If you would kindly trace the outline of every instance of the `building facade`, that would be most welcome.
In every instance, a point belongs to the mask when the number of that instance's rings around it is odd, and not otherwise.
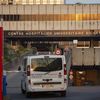
[[[40,31],[45,30],[49,31],[50,30],[54,31],[58,30],[65,31],[69,31],[69,32],[57,33],[60,34],[70,35],[73,34],[99,34],[100,32],[100,5],[52,5],[48,4],[50,5],[0,5],[0,26],[3,26],[5,31],[16,31],[14,30],[21,31],[36,30]],[[72,31],[74,31],[75,32],[70,32]]]
[[[19,0],[20,1],[16,0],[16,3],[10,3],[4,4],[1,3],[0,8],[0,26],[3,26],[4,30],[5,38],[7,37],[5,36],[12,37],[19,37],[23,36],[24,37],[28,36],[32,37],[37,36],[54,36],[52,35],[59,36],[84,36],[82,35],[89,36],[99,36],[100,34],[100,5],[96,4],[90,4],[92,5],[86,4],[79,4],[73,5],[75,4],[65,5],[64,2],[60,2],[57,4],[56,0],[53,1],[56,1],[52,3],[51,0],[42,0],[39,2],[37,2],[41,0],[35,0],[31,1],[35,3],[26,3],[30,1],[27,1],[23,0],[23,2]],[[82,77],[80,76],[85,76],[87,77],[88,75],[90,82],[91,80],[90,76],[94,76],[93,75],[94,72],[95,74],[96,80],[97,84],[100,84],[100,80],[98,83],[97,80],[98,80],[97,76],[97,74],[99,78],[99,72],[96,68],[95,70],[93,69],[93,73],[92,73],[91,72],[91,68],[87,70],[83,69],[82,70],[80,66],[80,69],[76,70],[74,70],[75,75],[75,81],[80,81]],[[81,41],[77,43],[80,46],[84,45],[89,47],[90,43],[90,42]],[[100,41],[96,41],[97,46],[100,46]],[[79,83],[80,82],[75,82],[80,85],[81,83],[84,79],[84,77],[83,77],[82,81]],[[82,71],[83,74],[80,74],[80,71]],[[17,1],[20,2],[22,2],[17,4]],[[65,41],[66,43],[64,44],[67,44],[67,42]],[[79,80],[77,79],[78,77],[79,79]],[[57,0],[59,1],[61,0]]]

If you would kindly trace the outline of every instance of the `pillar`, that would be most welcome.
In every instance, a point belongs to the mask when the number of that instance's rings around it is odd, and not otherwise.
[[[1,43],[0,48],[0,100],[2,100],[3,95],[2,84],[3,75],[2,74],[3,70],[2,72],[3,68],[3,33],[2,35],[3,31],[3,29],[4,28],[0,27],[0,45]]]

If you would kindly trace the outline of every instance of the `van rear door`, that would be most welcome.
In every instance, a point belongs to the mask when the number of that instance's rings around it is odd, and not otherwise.
[[[38,56],[31,59],[31,83],[33,87],[33,88],[40,89],[40,88],[44,89],[42,88],[46,89],[50,88],[51,89],[59,89],[57,88],[63,89],[64,87],[64,60],[62,56],[50,56],[52,55],[46,56],[41,56],[43,55],[39,56]]]

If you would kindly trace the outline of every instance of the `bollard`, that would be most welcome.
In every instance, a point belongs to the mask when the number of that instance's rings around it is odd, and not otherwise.
[[[3,71],[3,100],[7,100],[7,80],[6,71]]]

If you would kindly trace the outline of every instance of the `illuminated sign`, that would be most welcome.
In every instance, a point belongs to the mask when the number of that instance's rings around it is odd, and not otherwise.
[[[28,36],[37,35],[41,35],[41,32],[8,32],[7,35],[10,36]]]
[[[42,31],[43,30],[39,31],[32,31],[28,30],[30,31],[4,31],[5,38],[6,37],[25,37],[29,36],[27,37],[32,36],[50,36],[55,35],[55,36],[59,35],[57,36],[71,35],[92,35],[90,34],[95,35],[99,33],[100,33],[100,30],[65,30],[67,31],[61,30],[55,30],[51,31],[53,30],[48,31],[50,30]]]
[[[52,32],[45,32],[33,31],[5,31],[4,34],[5,32],[5,37],[16,36],[29,36],[42,35],[52,34]]]

